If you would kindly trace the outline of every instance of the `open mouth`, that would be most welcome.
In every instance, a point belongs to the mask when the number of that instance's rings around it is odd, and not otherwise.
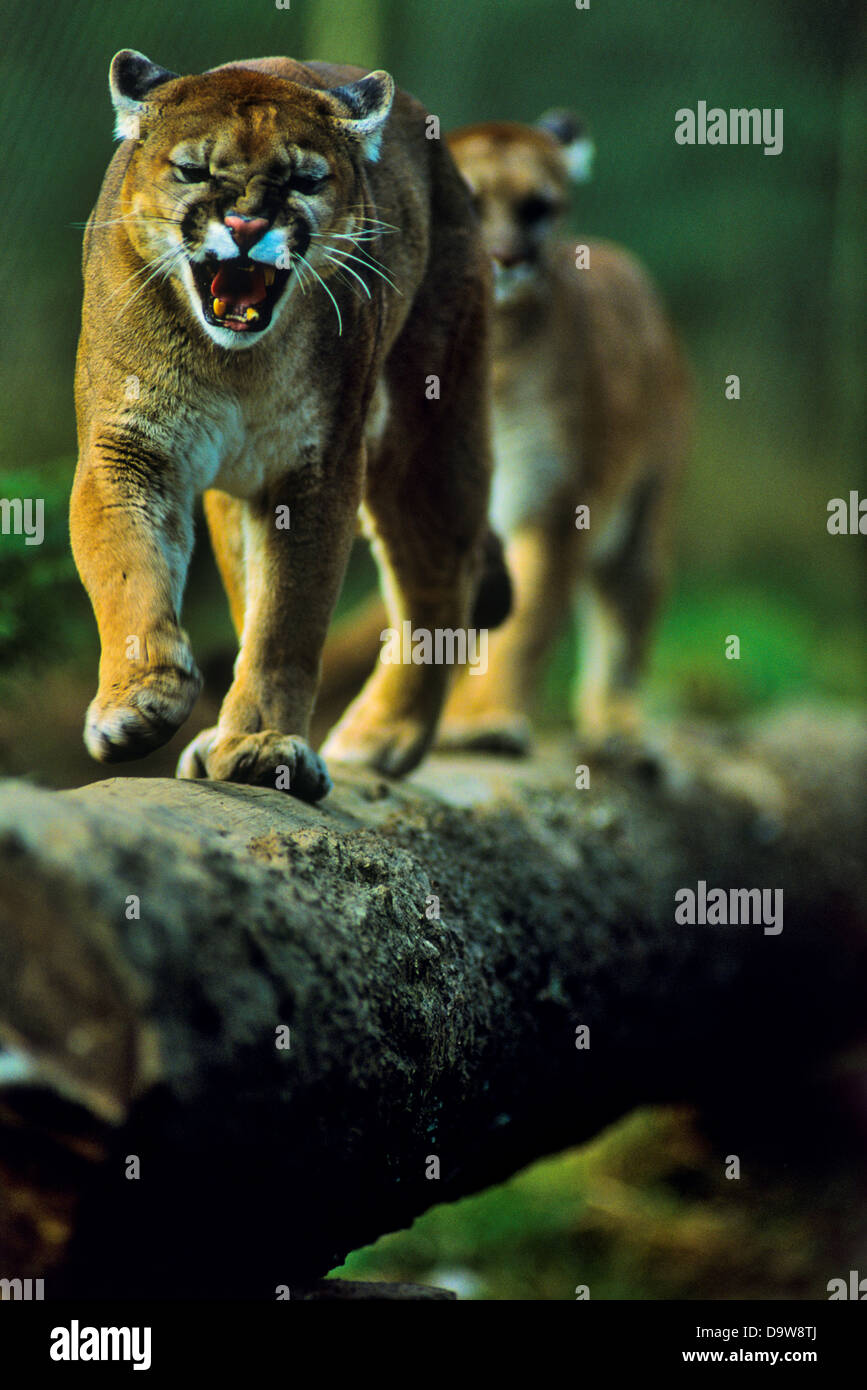
[[[209,255],[201,262],[190,262],[194,281],[201,300],[204,317],[209,324],[247,334],[260,332],[269,326],[275,307],[285,290],[292,271],[253,261],[244,253],[232,259],[222,259]]]

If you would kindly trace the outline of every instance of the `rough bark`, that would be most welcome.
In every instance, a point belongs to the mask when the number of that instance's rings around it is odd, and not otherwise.
[[[323,806],[312,809],[274,790],[129,778],[62,793],[7,782],[0,791],[0,1276],[44,1276],[51,1295],[273,1298],[276,1285],[310,1288],[351,1249],[410,1222],[423,1209],[501,1180],[531,1160],[588,1137],[633,1106],[650,1101],[793,1105],[830,1054],[860,1035],[867,978],[866,730],[851,717],[782,715],[736,739],[702,731],[669,737],[661,759],[594,767],[589,791],[574,787],[575,750],[562,742],[528,762],[434,757],[409,785],[347,774]],[[710,887],[783,888],[784,927],[675,925],[674,892],[702,880]],[[590,1049],[575,1048],[577,1026],[590,1026]],[[279,1026],[291,1029],[289,1050],[275,1046]],[[440,1179],[426,1177],[429,1155],[440,1159]],[[139,1156],[140,1178],[127,1178],[129,1156]]]

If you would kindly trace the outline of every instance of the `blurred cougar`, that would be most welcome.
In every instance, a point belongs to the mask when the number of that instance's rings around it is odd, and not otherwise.
[[[672,329],[648,273],[624,250],[607,242],[562,240],[558,225],[569,203],[570,185],[588,178],[594,148],[574,115],[556,110],[533,126],[499,121],[462,128],[449,135],[450,150],[474,197],[484,242],[494,266],[493,397],[494,474],[489,515],[492,532],[503,538],[512,584],[511,616],[490,637],[487,674],[462,674],[447,703],[437,746],[519,754],[530,751],[534,710],[545,659],[572,612],[582,630],[580,678],[575,681],[574,716],[586,748],[639,732],[637,690],[665,583],[672,502],[687,453],[689,414],[687,373]],[[323,685],[336,693],[363,678],[374,659],[384,611],[371,603],[342,627],[326,648]]]
[[[672,500],[688,447],[688,378],[674,335],[649,275],[624,249],[606,242],[562,240],[557,225],[568,204],[570,184],[588,178],[594,147],[575,116],[555,110],[534,126],[500,122],[464,127],[448,137],[451,151],[474,196],[485,244],[494,264],[493,407],[495,471],[488,519],[504,541],[514,590],[512,615],[490,639],[488,673],[454,688],[441,729],[440,744],[521,753],[530,748],[532,712],[545,659],[571,611],[583,622],[580,676],[575,685],[574,713],[584,744],[590,748],[638,731],[637,688],[665,583]]]

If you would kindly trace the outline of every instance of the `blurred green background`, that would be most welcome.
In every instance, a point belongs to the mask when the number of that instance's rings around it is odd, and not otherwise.
[[[286,10],[269,0],[151,1],[13,5],[3,0],[0,92],[7,226],[0,253],[5,330],[0,336],[0,495],[45,498],[47,539],[39,549],[0,535],[0,771],[67,787],[105,774],[83,754],[80,722],[95,684],[98,649],[90,610],[68,554],[66,507],[75,456],[72,374],[80,301],[80,227],[89,213],[113,146],[106,71],[113,52],[128,45],[183,73],[237,58],[279,53],[387,68],[450,127],[487,118],[532,120],[553,104],[582,112],[597,142],[595,179],[577,195],[569,230],[623,241],[647,263],[663,289],[691,358],[698,399],[694,460],[679,517],[676,584],[655,652],[650,697],[661,712],[733,718],[790,697],[862,702],[866,691],[864,538],[827,535],[827,501],[859,487],[864,494],[867,169],[867,67],[864,7],[855,0],[656,0],[593,0],[586,12],[563,0],[293,0]],[[414,1231],[355,1257],[354,1269],[402,1278],[457,1270],[466,1293],[482,1297],[571,1298],[578,1249],[592,1254],[597,1285],[607,1297],[710,1296],[724,1286],[696,1255],[714,1195],[704,1190],[697,1218],[681,1192],[665,1186],[664,1162],[628,1195],[610,1167],[672,1129],[700,1172],[704,1158],[687,1120],[667,1114],[638,1117],[587,1151],[538,1168],[492,1194],[431,1213]],[[215,674],[195,717],[166,750],[118,772],[170,774],[180,746],[213,717],[231,635],[225,605],[205,546],[198,547],[185,616],[199,657]],[[676,109],[708,105],[783,108],[784,151],[769,158],[757,147],[681,147],[673,140]],[[572,648],[565,638],[550,669],[546,718],[561,721]],[[681,1231],[686,1275],[641,1254],[640,1229],[651,1252]],[[751,1277],[759,1294],[790,1291],[791,1279],[771,1257]],[[369,582],[369,564],[359,555],[350,571],[344,605]],[[744,1244],[737,1209],[720,1239],[733,1256]],[[741,661],[724,660],[724,638],[741,636]],[[741,400],[725,400],[725,377],[740,376]]]

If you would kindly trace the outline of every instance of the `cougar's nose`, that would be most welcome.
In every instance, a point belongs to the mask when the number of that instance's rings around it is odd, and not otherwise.
[[[241,251],[245,252],[263,237],[268,230],[270,225],[268,219],[261,217],[250,218],[236,214],[228,214],[224,219],[224,223]]]

